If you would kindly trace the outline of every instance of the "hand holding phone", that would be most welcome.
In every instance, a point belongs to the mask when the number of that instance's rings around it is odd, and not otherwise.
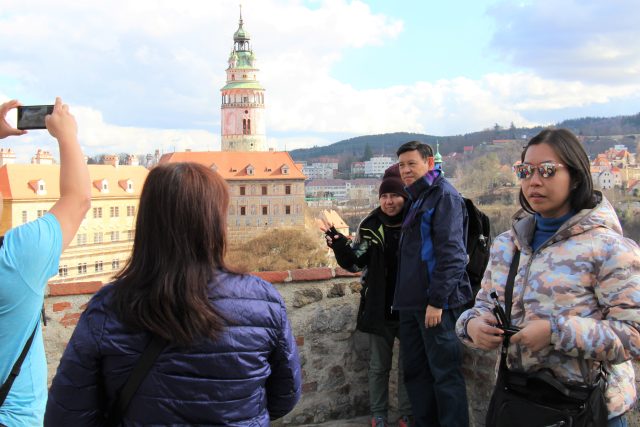
[[[27,131],[14,128],[14,127],[7,122],[6,117],[7,113],[12,109],[20,106],[20,102],[16,100],[12,100],[7,102],[0,104],[0,139],[3,139],[9,136],[19,136],[27,133]]]
[[[509,319],[508,320],[504,310],[498,299],[498,296],[494,289],[490,294],[490,296],[493,300],[494,304],[493,313],[497,321],[497,325],[496,326],[504,331],[503,337],[509,337],[515,334],[520,331],[520,328],[511,325]]]
[[[32,106],[18,106],[17,111],[18,122],[17,123],[17,128],[21,130],[34,129],[46,129],[45,117],[53,112],[54,106],[52,105],[34,105]]]

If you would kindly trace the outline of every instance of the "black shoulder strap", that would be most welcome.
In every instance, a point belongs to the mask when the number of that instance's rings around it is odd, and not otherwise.
[[[166,340],[156,336],[155,335],[147,346],[134,367],[127,381],[118,394],[116,401],[109,412],[106,423],[103,425],[106,427],[115,427],[120,423],[126,411],[131,400],[157,358],[167,344]]]
[[[505,288],[505,311],[507,320],[509,327],[511,324],[511,316],[512,300],[514,284],[515,278],[519,264],[520,254],[520,250],[516,249],[511,263],[508,277],[507,282]]]
[[[15,379],[20,372],[22,364],[30,348],[40,322],[37,322],[20,355],[14,364],[6,380],[0,389],[0,407],[3,404],[12,386]]]
[[[505,312],[507,320],[507,325],[511,326],[511,318],[512,298],[515,278],[519,264],[520,252],[516,247],[516,251],[513,256],[505,288]],[[506,372],[507,370],[506,360],[509,343],[509,336],[504,338],[501,351],[501,355],[499,365],[499,370]]]
[[[34,338],[36,332],[38,327],[38,321],[36,324],[21,353],[16,361],[13,366],[6,380],[0,388],[0,407],[2,406],[12,386],[15,379],[20,372],[22,364],[30,348]],[[3,244],[4,236],[0,236],[0,247]]]

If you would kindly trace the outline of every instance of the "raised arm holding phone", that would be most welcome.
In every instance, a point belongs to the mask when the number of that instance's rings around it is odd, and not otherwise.
[[[39,324],[41,308],[48,279],[57,274],[60,255],[73,238],[90,205],[91,196],[89,174],[77,138],[77,124],[67,105],[57,98],[52,113],[45,118],[46,127],[51,135],[58,140],[60,155],[60,197],[45,215],[7,231],[0,252],[0,361],[0,384],[4,384],[21,353],[26,347],[26,354],[19,373],[9,389],[5,399],[0,406],[0,425],[13,426],[42,425],[47,393],[47,371],[43,340]],[[27,131],[14,128],[5,120],[9,111],[22,105],[17,101],[13,100],[0,105],[0,138],[24,135]],[[26,345],[32,335],[31,344]]]

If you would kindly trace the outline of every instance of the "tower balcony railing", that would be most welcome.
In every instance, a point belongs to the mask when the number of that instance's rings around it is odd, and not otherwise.
[[[232,102],[230,103],[226,103],[222,104],[222,108],[236,108],[240,107],[244,108],[248,107],[257,108],[264,108],[264,104],[262,103]]]

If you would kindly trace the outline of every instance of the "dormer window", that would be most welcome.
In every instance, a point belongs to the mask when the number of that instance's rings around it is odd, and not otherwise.
[[[214,162],[210,167],[211,170],[215,172],[217,172],[218,168],[218,167]]]
[[[283,175],[288,175],[289,171],[289,167],[287,165],[283,165],[281,169]]]
[[[43,179],[39,179],[37,180],[33,180],[28,183],[29,187],[38,195],[46,195],[47,193],[45,181]]]
[[[125,180],[121,180],[119,181],[119,185],[122,189],[128,193],[133,193],[134,189],[133,182],[131,179],[127,179]]]
[[[94,187],[98,189],[101,193],[109,193],[109,188],[108,181],[107,179],[103,179],[101,180],[97,180],[93,182]]]
[[[254,175],[254,171],[255,171],[253,166],[252,165],[248,165],[246,168],[246,171],[248,175]]]

